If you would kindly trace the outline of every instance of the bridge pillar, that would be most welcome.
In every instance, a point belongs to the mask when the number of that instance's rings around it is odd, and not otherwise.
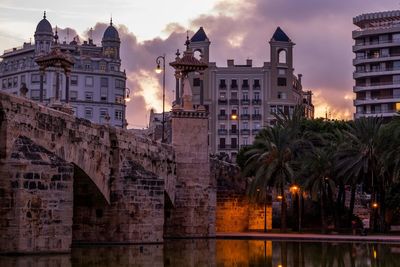
[[[165,212],[165,237],[206,237],[215,236],[215,218],[216,196],[216,187],[211,183],[210,176],[210,167],[208,147],[208,115],[204,109],[192,110],[184,110],[177,106],[172,110],[172,145],[175,151],[176,159],[176,182],[175,201],[173,206]]]

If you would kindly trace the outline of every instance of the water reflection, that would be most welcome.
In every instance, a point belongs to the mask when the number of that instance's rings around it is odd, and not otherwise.
[[[162,266],[215,266],[219,267],[238,266],[268,266],[275,267],[284,266],[302,267],[333,266],[337,267],[380,266],[400,266],[397,258],[400,254],[400,244],[345,243],[282,242],[278,241],[248,240],[217,240],[213,239],[207,240],[199,239],[195,240],[169,240],[164,244],[150,245],[86,247],[74,248],[71,254],[53,255],[5,256],[0,256],[0,267],[18,266],[25,267],[81,267],[92,266],[96,267],[115,266],[149,266],[153,267]]]

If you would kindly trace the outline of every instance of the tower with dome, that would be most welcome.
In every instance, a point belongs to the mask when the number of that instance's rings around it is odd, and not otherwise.
[[[44,106],[52,103],[57,95],[61,103],[68,103],[76,116],[100,124],[108,124],[119,127],[127,127],[125,112],[126,106],[125,99],[128,93],[126,86],[126,76],[125,71],[121,69],[120,46],[121,42],[118,31],[111,20],[102,37],[101,45],[95,44],[91,38],[80,43],[79,38],[59,42],[55,29],[48,19],[48,16],[45,11],[43,17],[39,22],[34,33],[34,43],[28,42],[19,47],[8,49],[0,56],[0,90],[32,99],[40,102],[41,88],[43,88],[42,95]],[[73,65],[68,79],[65,73],[54,67],[47,68],[44,72],[40,70],[37,59],[48,55],[52,52],[55,45],[63,55],[72,61]],[[69,82],[69,94],[65,91],[67,79]]]

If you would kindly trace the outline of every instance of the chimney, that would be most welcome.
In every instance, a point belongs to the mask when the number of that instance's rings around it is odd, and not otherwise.
[[[251,67],[252,65],[252,59],[247,59],[246,61],[246,65]]]
[[[233,67],[234,65],[234,60],[232,59],[228,59],[227,62],[227,66],[229,67]]]

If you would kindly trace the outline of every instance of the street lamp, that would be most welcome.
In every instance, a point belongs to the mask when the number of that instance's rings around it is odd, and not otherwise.
[[[237,108],[237,112],[236,113],[232,113],[231,115],[231,119],[237,121],[237,130],[236,128],[237,132],[237,153],[238,155],[240,150],[239,139],[239,113],[238,115],[239,111],[239,108]]]
[[[159,74],[162,72],[163,72],[163,91],[162,110],[162,134],[161,141],[162,143],[166,141],[164,139],[165,125],[165,54],[161,56],[159,56],[156,58],[156,62],[157,66],[155,70],[156,73]],[[162,69],[160,65],[162,60]]]
[[[124,100],[127,102],[129,102],[131,100],[130,95],[130,89],[128,88],[126,88],[126,92]]]
[[[301,227],[301,215],[300,198],[300,187],[294,184],[290,187],[290,191],[295,195],[298,206],[297,209],[298,207],[296,214],[297,212],[297,217],[298,223],[297,228],[298,226],[298,230],[300,233]],[[295,206],[292,203],[293,207]]]

